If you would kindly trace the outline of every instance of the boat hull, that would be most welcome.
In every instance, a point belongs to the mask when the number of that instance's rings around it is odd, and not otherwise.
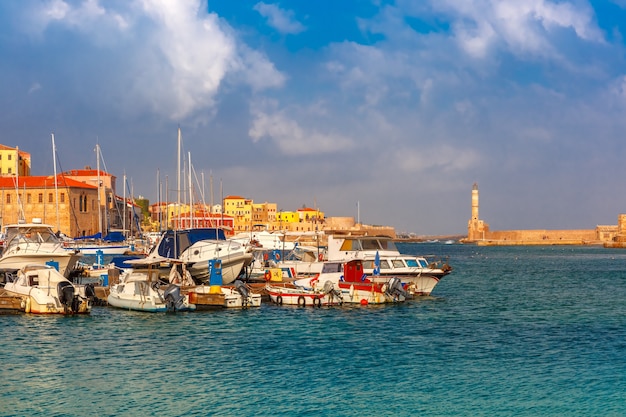
[[[238,255],[233,255],[221,258],[215,258],[221,261],[221,270],[222,284],[227,285],[233,283],[241,273],[243,268],[252,261],[252,255],[248,253],[243,253]],[[211,270],[210,261],[206,260],[187,264],[187,269],[195,280],[198,282],[209,283],[211,275]]]
[[[310,306],[317,307],[343,304],[343,299],[340,297],[333,294],[328,294],[296,288],[267,286],[266,291],[273,303],[280,305],[291,305],[303,307]]]
[[[68,277],[71,272],[76,268],[78,262],[82,255],[76,252],[58,253],[48,253],[43,252],[39,253],[27,253],[23,254],[11,253],[6,253],[0,260],[0,268],[5,269],[20,269],[25,266],[31,264],[46,264],[50,262],[58,263],[58,270],[63,276]]]
[[[163,312],[172,311],[168,306],[166,299],[160,287],[153,282],[143,281],[133,281],[131,282],[121,283],[113,285],[107,298],[107,301],[110,306],[122,309],[147,312]],[[175,311],[184,311],[195,310],[195,305],[189,303],[189,297],[183,294],[183,307]]]

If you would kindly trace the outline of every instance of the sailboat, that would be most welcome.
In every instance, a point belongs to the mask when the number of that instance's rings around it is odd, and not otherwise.
[[[222,280],[224,285],[231,284],[252,261],[254,257],[247,250],[245,246],[237,242],[227,240],[223,229],[216,227],[193,227],[193,220],[191,220],[190,228],[182,229],[176,228],[164,232],[159,242],[147,256],[145,260],[165,258],[175,259],[183,263],[195,281],[201,284],[209,282],[212,266],[216,262],[221,262]],[[177,221],[180,225],[180,162],[181,132],[179,127],[178,132],[178,160],[177,164],[178,174],[178,217]]]
[[[111,232],[103,237],[102,232],[102,226],[103,222],[102,215],[101,195],[102,191],[102,182],[100,178],[100,166],[101,152],[99,144],[96,144],[97,162],[98,203],[98,225],[99,231],[95,235],[76,237],[74,239],[74,244],[70,246],[72,250],[80,250],[81,253],[87,255],[96,255],[100,253],[106,255],[121,255],[127,253],[131,249],[129,244],[127,244],[125,236],[119,232]],[[105,222],[108,216],[105,216]]]

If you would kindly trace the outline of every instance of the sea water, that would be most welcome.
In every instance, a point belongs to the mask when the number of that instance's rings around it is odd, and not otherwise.
[[[95,307],[91,315],[68,317],[21,315],[0,316],[2,358],[0,365],[0,415],[5,416],[348,416],[482,415],[487,416],[626,415],[626,250],[564,246],[520,247],[479,247],[471,245],[400,244],[402,252],[447,257],[454,270],[439,283],[431,296],[396,305],[307,308],[267,305],[256,309],[157,314],[124,311],[106,307]]]

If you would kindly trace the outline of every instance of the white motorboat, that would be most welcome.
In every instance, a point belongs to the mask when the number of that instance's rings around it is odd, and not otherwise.
[[[170,230],[164,233],[158,244],[145,259],[166,258],[175,259],[183,263],[195,281],[199,283],[208,283],[211,275],[212,266],[217,260],[221,262],[222,285],[231,284],[252,261],[252,254],[246,251],[245,247],[238,242],[227,240],[222,229],[216,228],[193,228],[181,230]]]
[[[83,254],[75,250],[65,250],[63,242],[55,234],[49,225],[43,224],[36,219],[31,223],[22,223],[6,225],[4,229],[5,239],[4,250],[0,259],[0,268],[17,270],[28,264],[45,264],[54,265],[63,276],[68,277]]]
[[[267,250],[273,250],[290,251],[294,249],[296,245],[293,241],[285,241],[285,233],[275,232],[271,232],[263,229],[262,231],[242,232],[228,239],[237,242],[249,248],[255,248]]]
[[[327,256],[329,261],[347,261],[353,259],[359,259],[363,261],[364,274],[374,275],[377,258],[379,262],[379,267],[376,276],[372,278],[378,282],[383,282],[389,277],[399,277],[403,283],[408,284],[407,289],[412,295],[429,295],[441,279],[453,270],[447,263],[435,262],[429,262],[424,256],[407,255],[401,254],[392,239],[387,236],[332,236],[328,236],[328,247]]]
[[[323,272],[314,277],[295,280],[294,285],[310,290],[320,290],[329,288],[332,283],[332,288],[341,291],[343,303],[357,303],[362,305],[392,303],[405,301],[410,296],[404,288],[400,278],[388,276],[375,281],[372,276],[365,274],[361,260],[355,259],[345,262],[324,261]]]
[[[4,288],[7,293],[21,297],[24,301],[25,312],[39,314],[75,314],[90,313],[95,293],[92,286],[78,286],[72,283],[53,267],[46,265],[39,265],[33,264],[24,266],[19,270],[13,280],[5,283]]]
[[[146,262],[143,258],[135,263],[136,268],[120,276],[120,282],[111,286],[107,301],[110,306],[123,309],[150,312],[167,312],[195,310],[195,305],[190,303],[188,295],[181,294],[180,286],[172,282],[168,283],[160,279],[161,271],[157,262]]]

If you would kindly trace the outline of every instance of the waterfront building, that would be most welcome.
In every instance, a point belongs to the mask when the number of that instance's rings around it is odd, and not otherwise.
[[[47,224],[51,225],[54,229],[72,237],[95,234],[98,230],[98,187],[60,175],[56,176],[36,176],[0,177],[0,198],[2,202],[0,210],[0,222],[3,226],[21,221],[31,222],[36,218]]]
[[[17,171],[18,176],[31,176],[31,158],[30,153],[22,151],[17,148],[12,148],[4,145],[0,145],[0,176],[15,176]]]

